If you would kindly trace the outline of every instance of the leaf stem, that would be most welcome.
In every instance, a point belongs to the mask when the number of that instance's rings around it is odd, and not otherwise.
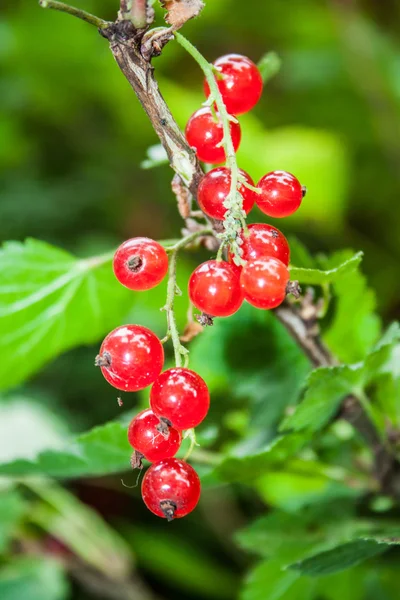
[[[39,5],[43,8],[47,8],[52,9],[69,14],[82,20],[92,25],[101,30],[109,27],[110,23],[104,20],[85,11],[55,0],[39,0]]]
[[[246,216],[243,210],[243,199],[238,191],[239,177],[239,170],[231,134],[230,121],[234,118],[228,113],[215,78],[215,69],[203,56],[194,45],[189,42],[183,35],[175,31],[175,37],[177,41],[192,57],[198,64],[202,70],[205,76],[211,92],[207,103],[212,106],[215,102],[218,110],[223,129],[223,138],[221,144],[224,148],[226,156],[226,164],[231,173],[231,182],[230,191],[225,202],[227,209],[224,221],[224,233],[217,235],[222,241],[223,245],[230,244],[232,253],[240,259],[241,253],[240,245],[237,243],[241,230],[246,228]]]

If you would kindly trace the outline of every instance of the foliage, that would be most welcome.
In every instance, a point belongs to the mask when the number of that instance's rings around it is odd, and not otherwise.
[[[261,60],[267,90],[257,111],[240,119],[244,134],[237,162],[256,179],[269,169],[286,167],[307,183],[308,191],[302,210],[285,224],[291,236],[291,276],[321,299],[321,336],[340,364],[316,369],[274,315],[245,306],[231,319],[220,319],[190,343],[190,365],[206,379],[212,395],[212,409],[198,436],[201,446],[191,455],[204,487],[202,503],[192,517],[167,526],[143,513],[135,474],[130,474],[126,425],[146,400],[145,393],[124,396],[121,414],[114,396],[92,365],[103,335],[122,322],[140,322],[165,335],[165,285],[144,294],[131,294],[116,283],[111,268],[112,250],[126,237],[145,234],[158,239],[177,237],[181,225],[169,187],[171,172],[141,109],[111,59],[105,42],[87,26],[67,17],[38,10],[35,3],[7,3],[0,8],[0,175],[0,239],[7,240],[0,251],[0,390],[0,597],[4,600],[63,600],[94,597],[84,573],[102,589],[118,590],[119,597],[151,597],[150,587],[162,598],[238,598],[252,600],[397,600],[400,523],[397,502],[378,486],[374,454],[352,425],[338,418],[343,399],[351,393],[358,398],[379,434],[380,444],[399,456],[400,398],[400,336],[397,324],[387,325],[398,316],[399,209],[393,201],[398,195],[398,68],[400,53],[394,35],[398,6],[347,7],[338,3],[294,2],[290,10],[280,1],[241,3],[225,0],[208,3],[200,18],[185,25],[185,34],[210,58],[234,50]],[[173,42],[154,63],[164,96],[181,127],[203,99],[198,81],[202,74]],[[208,253],[179,255],[178,283],[184,295],[176,301],[180,329],[186,324],[186,282],[192,265]],[[115,18],[115,3],[110,0],[87,0],[85,8],[106,18]],[[161,25],[164,11],[156,10]]]

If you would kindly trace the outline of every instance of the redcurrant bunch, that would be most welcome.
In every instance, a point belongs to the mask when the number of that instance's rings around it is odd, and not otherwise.
[[[201,161],[212,164],[228,163],[208,171],[199,183],[197,201],[205,216],[213,219],[213,229],[222,242],[216,258],[202,263],[193,271],[188,283],[188,293],[192,305],[203,314],[198,318],[202,324],[211,324],[214,317],[228,317],[238,311],[244,301],[259,309],[273,309],[280,305],[293,285],[289,281],[289,245],[284,235],[273,226],[263,223],[246,225],[246,217],[256,204],[268,216],[284,217],[294,213],[300,206],[305,190],[294,176],[284,171],[275,171],[262,177],[256,188],[250,175],[238,168],[235,157],[241,138],[241,129],[236,117],[252,109],[261,97],[263,82],[259,70],[250,59],[236,54],[220,57],[214,64],[215,82],[210,74],[204,85],[208,103],[192,115],[186,127],[186,139]],[[166,309],[168,328],[167,335],[162,342],[152,331],[140,325],[124,325],[111,332],[104,340],[96,360],[106,380],[117,389],[133,393],[150,386],[150,407],[135,416],[128,427],[128,441],[134,450],[131,460],[132,467],[142,468],[143,459],[153,463],[145,474],[142,485],[143,501],[153,513],[168,520],[185,516],[195,508],[200,496],[200,483],[198,475],[186,461],[175,458],[185,437],[191,440],[190,452],[195,443],[194,430],[206,417],[210,404],[210,396],[206,383],[197,373],[188,368],[188,351],[181,344],[173,311],[176,292],[176,263],[178,251],[197,237],[202,240],[207,228],[197,224],[194,232],[173,246],[165,248],[153,240],[142,237],[127,240],[116,250],[113,263],[114,273],[121,284],[133,291],[149,290],[159,284],[169,271]],[[162,371],[164,364],[163,342],[172,339],[177,367]]]

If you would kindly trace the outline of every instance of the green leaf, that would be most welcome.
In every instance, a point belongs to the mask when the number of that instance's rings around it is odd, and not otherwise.
[[[351,366],[325,367],[317,369],[311,373],[308,379],[307,388],[303,399],[292,414],[285,418],[280,427],[281,431],[293,430],[298,431],[305,429],[313,432],[317,431],[326,425],[339,407],[341,402],[347,395],[352,394],[358,395],[360,391],[364,391],[377,378],[386,373],[390,373],[394,366],[392,355],[393,350],[400,340],[400,327],[396,322],[389,329],[378,343],[366,357],[364,361]],[[374,418],[372,412],[370,416]]]
[[[119,423],[115,422],[94,429],[89,432],[79,436],[70,445],[63,449],[41,452],[33,460],[17,460],[0,465],[0,474],[20,476],[31,475],[43,475],[64,478],[101,475],[123,471],[128,469],[131,449],[127,440],[126,428]]]
[[[361,251],[342,261],[341,263],[334,267],[326,270],[290,266],[290,274],[292,280],[297,280],[301,283],[312,285],[321,285],[335,282],[344,276],[354,272],[361,263],[363,254]]]
[[[257,65],[262,77],[264,84],[277,75],[281,68],[282,62],[279,56],[276,52],[271,51],[263,55]]]
[[[307,390],[302,400],[293,413],[284,419],[280,427],[281,431],[293,430],[298,431],[305,429],[313,432],[317,431],[327,424],[337,410],[344,397],[350,393],[359,379],[358,373],[347,366],[340,366],[338,367],[326,367],[317,369],[310,374],[307,384]]]
[[[2,285],[0,289],[0,349],[2,356],[2,368],[0,374],[0,389],[8,388],[23,381],[49,360],[64,351],[77,345],[93,343],[120,322],[127,310],[130,303],[131,294],[116,282],[111,266],[112,255],[82,260],[77,259],[70,254],[43,242],[29,239],[24,243],[7,242],[0,252],[0,271],[2,275]]]
[[[259,477],[267,470],[278,467],[284,463],[290,457],[296,454],[307,442],[307,438],[302,434],[282,436],[276,439],[265,448],[258,451],[240,456],[229,456],[225,457],[221,464],[216,467],[213,473],[220,481],[235,482],[242,482],[252,480]]]
[[[42,556],[39,558],[31,558],[25,557],[17,558],[0,570],[0,600],[64,600],[68,597],[69,587],[62,567],[59,562]]]
[[[161,144],[157,144],[148,148],[146,154],[147,154],[147,158],[141,162],[141,168],[146,170],[166,164],[168,164],[168,157],[165,150]]]
[[[359,539],[339,546],[335,548],[315,555],[293,564],[289,568],[310,576],[319,576],[326,575],[344,570],[356,565],[368,559],[383,553],[388,549],[388,545],[381,541],[377,541],[370,539]],[[400,538],[396,543],[400,543]]]
[[[313,584],[312,580],[308,580],[300,578],[300,574],[290,570],[285,570],[280,562],[272,560],[268,560],[260,563],[252,570],[246,579],[240,596],[240,600],[311,600],[312,596]]]
[[[0,553],[5,552],[9,541],[18,525],[21,518],[25,512],[26,506],[20,494],[15,489],[11,489],[0,493]]]
[[[376,301],[374,292],[367,287],[366,279],[359,270],[353,270],[352,272],[342,273],[341,277],[335,279],[333,283],[333,292],[336,299],[333,319],[323,336],[324,340],[333,353],[343,362],[351,363],[363,359],[376,342],[380,334],[381,324],[379,317],[375,312],[376,308]],[[344,263],[350,260],[352,255],[351,251],[341,251],[328,258],[320,257],[319,262],[326,269],[335,268],[338,263]]]

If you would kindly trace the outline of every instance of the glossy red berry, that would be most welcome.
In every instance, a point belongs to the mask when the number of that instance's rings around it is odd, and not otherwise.
[[[240,308],[244,297],[241,288],[238,274],[232,266],[224,261],[210,260],[199,265],[192,274],[189,280],[188,290],[190,299],[194,306],[202,312],[214,317],[226,317],[232,315]]]
[[[271,309],[280,305],[286,297],[286,288],[289,281],[289,272],[285,264],[276,258],[270,257],[266,257],[248,261],[242,270],[240,281],[247,301],[252,305],[258,308],[265,309]]]
[[[193,511],[199,501],[201,488],[200,480],[196,472],[188,463],[174,458],[170,458],[153,464],[147,471],[142,482],[142,497],[148,509],[159,517],[165,518],[169,521],[174,519],[183,517]]]
[[[250,224],[248,227],[248,235],[241,234],[241,238],[243,242],[241,248],[243,252],[242,259],[246,261],[270,256],[278,259],[288,267],[290,259],[290,249],[286,238],[279,230],[272,226],[267,224],[260,223],[258,224]],[[233,255],[229,254],[229,260],[232,265],[237,266],[233,262]],[[237,267],[240,272],[242,267]]]
[[[200,182],[198,190],[198,203],[205,214],[214,219],[223,220],[227,209],[224,205],[224,203],[230,191],[231,181],[231,174],[230,169],[223,167],[217,167],[206,174]],[[243,208],[247,215],[254,206],[256,194],[244,185],[242,184],[237,188],[243,198]],[[250,185],[254,186],[254,183],[250,176],[243,170],[238,171]]]
[[[261,97],[263,86],[263,81],[259,70],[255,64],[248,58],[244,56],[236,54],[230,54],[218,58],[214,63],[214,67],[224,76],[221,78],[215,77],[228,113],[235,115],[239,115],[250,111],[257,103]],[[204,86],[205,92],[207,97],[210,95],[210,89],[206,80]]]
[[[269,216],[278,218],[290,216],[300,207],[304,194],[304,190],[296,177],[289,173],[284,171],[274,171],[263,176],[257,186],[262,192],[256,196],[256,202],[261,211]]]
[[[140,291],[151,289],[159,284],[165,276],[168,270],[168,257],[164,248],[157,242],[148,238],[142,237],[138,237],[126,241],[118,248],[114,256],[113,267],[115,275],[120,283],[131,290]]]
[[[146,409],[138,414],[131,422],[128,429],[128,441],[135,451],[151,462],[155,462],[164,459],[173,457],[179,449],[181,442],[181,433],[172,427],[166,428],[164,433],[160,431],[160,420],[150,409]]]
[[[117,328],[105,337],[95,364],[100,367],[105,378],[111,385],[120,390],[133,392],[143,389],[153,383],[161,372],[164,362],[164,352],[162,344],[156,335],[145,327],[138,325],[126,325]]]
[[[185,132],[187,141],[191,147],[195,148],[199,160],[207,163],[216,164],[224,162],[226,158],[224,149],[217,145],[223,140],[223,127],[220,120],[216,121],[212,112],[209,107],[203,107],[195,112],[190,118],[187,124]],[[230,122],[230,128],[233,144],[236,152],[239,146],[241,138],[241,131],[239,123]]]
[[[183,430],[197,427],[203,420],[207,414],[210,403],[210,398],[208,388],[203,379],[195,372],[186,368],[176,367],[166,371],[159,376],[152,387],[150,395],[150,404],[153,412],[161,418],[165,419],[176,429]]]

